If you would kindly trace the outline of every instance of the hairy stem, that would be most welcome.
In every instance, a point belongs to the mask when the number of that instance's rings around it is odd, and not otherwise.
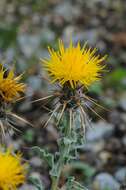
[[[60,145],[59,143],[59,148],[60,152],[59,159],[57,162],[56,164],[55,162],[55,166],[54,166],[57,173],[57,174],[56,178],[55,176],[52,176],[52,185],[51,190],[59,190],[58,186],[60,177],[61,175],[62,170],[64,167],[64,166],[66,163],[67,162],[66,155],[68,155],[71,149],[71,143],[63,143],[63,145]],[[64,137],[68,139],[71,138],[71,114],[67,113],[66,120],[67,121],[66,124],[64,133],[62,138],[61,141],[64,142]],[[69,118],[68,116],[69,114]]]

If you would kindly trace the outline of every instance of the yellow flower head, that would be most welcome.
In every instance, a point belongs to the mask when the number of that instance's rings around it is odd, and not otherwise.
[[[11,150],[9,148],[6,152],[0,151],[0,190],[16,190],[18,186],[24,183],[25,181],[26,169],[25,164],[21,164],[21,155],[19,153],[15,155],[15,156],[11,154]]]
[[[51,58],[42,60],[47,70],[52,78],[52,82],[56,82],[57,80],[63,86],[66,82],[69,83],[72,88],[76,88],[77,84],[81,84],[87,88],[94,82],[99,80],[101,77],[100,73],[102,72],[105,66],[102,63],[105,59],[106,56],[100,58],[100,56],[96,54],[97,49],[95,48],[92,50],[91,48],[87,48],[85,44],[81,49],[79,41],[76,47],[75,45],[75,48],[71,40],[71,42],[68,48],[65,49],[64,45],[62,41],[59,41],[59,51],[55,51],[54,49],[49,48],[50,57]]]
[[[14,77],[14,71],[12,70],[11,69],[7,76],[5,76],[6,69],[5,71],[3,67],[0,63],[0,95],[2,99],[6,102],[10,102],[14,100],[15,98],[19,97],[19,93],[22,92],[24,92],[25,88],[25,85],[23,83],[19,83],[19,79],[20,80],[22,76],[21,75],[17,77]]]

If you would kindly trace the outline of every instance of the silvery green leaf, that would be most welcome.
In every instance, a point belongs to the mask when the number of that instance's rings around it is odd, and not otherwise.
[[[45,190],[44,186],[40,180],[41,179],[30,177],[29,179],[32,184],[36,187],[36,190]]]
[[[64,139],[63,140],[65,145],[68,145],[72,143],[72,139],[64,137]]]
[[[67,182],[66,185],[66,190],[89,190],[87,188],[83,186],[79,183],[76,181],[75,181],[74,177],[69,177]]]
[[[49,173],[50,173],[51,176],[58,177],[58,172],[56,166],[52,168]]]
[[[36,146],[36,147],[31,148],[36,151],[40,156],[40,157],[44,158],[45,162],[46,160],[48,164],[52,169],[52,167],[54,164],[54,155],[50,153],[48,153],[48,151],[40,148]]]
[[[74,161],[70,163],[71,167],[75,169],[80,169],[83,173],[84,176],[89,179],[90,178],[95,174],[95,169],[89,165],[83,162],[78,161]]]

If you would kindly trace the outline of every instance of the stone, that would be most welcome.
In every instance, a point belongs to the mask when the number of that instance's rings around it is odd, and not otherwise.
[[[18,40],[19,45],[21,50],[26,57],[29,58],[36,52],[40,44],[41,40],[40,41],[40,36],[38,35],[33,35],[21,34],[23,35],[19,35],[17,40]]]
[[[75,6],[73,5],[68,1],[66,2],[64,2],[57,5],[54,10],[54,14],[56,14],[63,17],[67,22],[69,22],[73,20],[73,19],[78,17],[80,14],[80,10],[79,6]]]
[[[126,145],[126,135],[124,135],[123,139],[122,137],[122,141],[124,145],[125,147]]]
[[[96,190],[106,190],[104,189],[111,190],[119,190],[120,186],[120,185],[114,178],[114,177],[107,173],[101,173],[97,175],[94,180],[93,185],[93,189]]]
[[[88,142],[92,142],[100,140],[103,138],[107,138],[111,136],[113,134],[114,128],[112,124],[109,124],[103,121],[100,121],[96,123],[92,123],[92,129],[88,129],[86,136],[86,138]]]
[[[42,165],[42,161],[39,157],[35,156],[31,158],[30,163],[32,166],[36,167],[40,167]]]
[[[119,105],[124,111],[126,111],[126,93],[124,93],[120,96]]]
[[[27,79],[29,80],[27,81],[29,85],[29,87],[31,87],[34,91],[37,90],[41,89],[41,82],[42,82],[41,78],[40,78],[36,76],[31,76]]]
[[[115,172],[115,177],[120,183],[124,183],[126,180],[126,167],[124,167],[119,169],[118,169],[116,173]]]
[[[55,33],[49,29],[47,28],[45,28],[41,30],[41,35],[40,33],[41,38],[39,39],[41,39],[41,43],[50,43],[54,41],[55,37]]]
[[[28,184],[26,184],[22,186],[18,189],[21,190],[36,190],[36,187],[33,186]]]

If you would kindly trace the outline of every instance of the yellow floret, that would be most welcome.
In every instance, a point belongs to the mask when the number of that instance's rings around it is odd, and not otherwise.
[[[79,41],[77,45],[77,46],[74,47],[72,41],[67,49],[66,47],[65,49],[63,42],[59,40],[59,51],[55,51],[54,49],[49,48],[49,50],[50,58],[41,60],[52,79],[52,83],[57,81],[62,85],[63,85],[67,82],[69,83],[72,88],[77,88],[76,87],[78,83],[83,85],[87,88],[93,83],[101,78],[101,74],[100,73],[104,70],[104,66],[102,62],[105,60],[106,56],[100,58],[100,56],[96,54],[97,50],[95,47],[93,50],[90,48],[86,48],[86,44],[81,48]]]
[[[14,72],[12,69],[5,78],[5,75],[4,77],[6,70],[5,71],[2,65],[0,65],[0,95],[5,102],[10,102],[14,100],[15,98],[19,97],[19,95],[22,91],[23,93],[25,89],[25,85],[23,83],[19,83],[20,78],[21,80],[22,75],[18,76],[19,77],[14,77]]]
[[[17,190],[17,187],[25,182],[26,169],[25,164],[21,164],[21,156],[20,154],[12,155],[10,149],[9,149],[5,152],[0,151],[0,189],[3,190]]]

